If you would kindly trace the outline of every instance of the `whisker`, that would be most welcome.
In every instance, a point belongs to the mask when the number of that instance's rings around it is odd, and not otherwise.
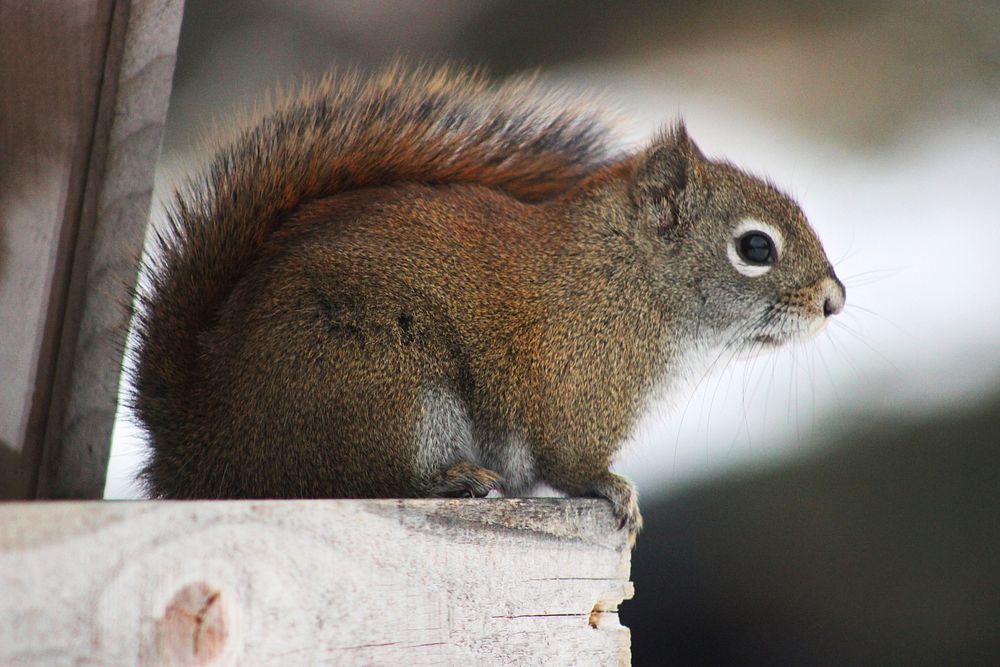
[[[751,363],[744,374],[744,381],[742,401],[743,416],[743,420],[742,424],[746,431],[748,448],[752,449],[752,437],[749,419],[749,406],[753,403],[763,381],[764,376],[764,372],[758,372],[757,362],[766,356],[758,353],[753,356]],[[757,377],[748,397],[747,393],[747,389],[756,372]],[[733,440],[730,447],[730,452],[734,449],[739,435],[738,431]],[[753,346],[761,351],[765,348],[763,343],[757,343]],[[774,358],[772,355],[771,361],[772,369],[774,366]],[[766,401],[763,409],[766,411]]]
[[[723,345],[717,354],[691,388],[688,399],[685,404],[678,421],[675,439],[675,444],[672,465],[672,475],[676,478],[677,466],[677,460],[680,444],[680,434],[689,409],[702,384],[710,375],[722,357],[727,352],[728,344]],[[700,316],[696,321],[695,331],[700,331],[702,319]]]
[[[902,326],[889,318],[871,309],[855,303],[849,303],[845,309],[845,314],[851,311],[858,310],[866,314],[873,316],[894,327],[897,331],[911,337],[912,334]]]
[[[855,247],[856,236],[852,233],[851,239],[843,255],[838,259],[832,263],[832,266],[836,267],[856,254],[856,245]]]
[[[893,370],[900,372],[899,367],[891,359],[868,342],[863,335],[859,333],[842,321],[833,320],[832,324],[837,325],[865,346],[871,351],[892,367]]]
[[[843,281],[853,280],[854,279],[871,275],[892,275],[897,274],[909,269],[911,267],[905,266],[901,267],[894,267],[878,269],[875,269],[853,273],[842,278]]]
[[[847,353],[848,351],[841,341],[836,340],[836,338],[831,335],[828,339],[830,343],[843,358],[845,362],[849,365],[857,378],[861,380],[866,380],[867,378],[865,374],[859,366],[855,362],[853,358]]]
[[[794,413],[795,421],[796,444],[801,441],[800,410],[799,374],[798,370],[799,366],[798,354],[799,350],[799,346],[793,343],[791,348],[793,363],[793,369],[794,389],[795,401],[794,403],[795,409]]]
[[[829,366],[826,361],[825,356],[823,355],[821,346],[815,346],[815,348],[830,384],[832,390],[834,394],[834,398],[837,404],[838,412],[844,412],[844,405],[842,401],[833,378],[833,376]],[[828,341],[831,337],[830,332],[826,330],[825,336]]]
[[[728,451],[732,452],[740,435],[741,431],[745,429],[748,441],[748,447],[750,444],[750,430],[748,420],[748,410],[746,390],[748,379],[760,355],[755,352],[756,345],[752,345],[751,350],[751,355],[743,366],[743,375],[741,383],[741,418],[740,425],[734,434]]]
[[[867,278],[846,280],[843,281],[846,288],[853,290],[858,289],[882,282],[889,279],[891,276],[880,277],[875,276]]]
[[[778,364],[778,359],[777,356],[771,360],[771,376],[765,393],[764,402],[764,409],[762,417],[762,423],[765,427],[767,423],[767,413],[770,401],[770,397],[772,388],[775,384],[775,380]]]
[[[888,269],[878,269],[860,272],[844,276],[841,279],[845,286],[849,288],[857,288],[880,282],[897,277],[900,273],[908,269],[900,268],[890,268]]]
[[[811,434],[815,434],[817,427],[817,419],[816,370],[816,352],[817,346],[811,344],[808,349],[809,369],[809,382],[812,394],[812,411]]]
[[[681,432],[694,399],[706,379],[711,376],[721,360],[725,357],[734,353],[745,337],[768,313],[769,308],[758,317],[737,327],[727,337],[713,358],[691,388],[690,393],[679,418],[676,431],[672,465],[672,475],[676,477],[680,443]],[[711,409],[722,380],[720,376],[712,395],[712,399],[706,423],[706,439],[710,429]],[[695,325],[695,331],[701,331],[702,318],[699,317]],[[702,395],[702,414],[704,414],[704,402],[708,397],[707,392]],[[699,418],[696,432],[700,430],[701,418]]]
[[[711,434],[712,417],[717,400],[719,391],[722,387],[724,378],[721,374],[716,380],[715,386],[710,395],[706,392],[702,399],[702,408],[701,413],[704,417],[706,442]],[[728,380],[725,384],[726,388],[726,392],[723,398],[723,403],[728,397],[734,382],[734,376],[736,369],[733,364],[727,364],[725,370],[728,374]],[[729,346],[734,346],[734,341],[743,336],[743,327],[737,331],[729,342]],[[708,400],[708,410],[705,409],[705,401]],[[702,420],[700,416],[699,421],[699,429]]]

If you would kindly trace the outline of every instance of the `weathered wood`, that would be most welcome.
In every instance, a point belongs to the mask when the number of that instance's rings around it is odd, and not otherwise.
[[[618,623],[617,605],[632,595],[626,539],[603,500],[333,500],[329,501],[26,503],[0,505],[0,664],[7,665],[363,665],[608,665],[629,663],[629,632]]]
[[[0,16],[4,39],[0,51],[0,263],[0,499],[40,496],[101,497],[115,409],[129,290],[134,283],[151,196],[153,171],[165,116],[181,12],[181,0],[102,0],[84,3],[1,3]]]
[[[127,307],[135,280],[151,202],[154,172],[167,111],[181,17],[182,0],[136,0],[116,4],[116,21],[112,27],[100,109],[110,117],[98,119],[97,129],[107,135],[96,134],[66,310],[36,496],[53,498],[101,498],[104,490],[111,437],[115,417],[124,342],[129,323]],[[127,18],[118,7],[128,4]]]
[[[0,48],[0,239],[0,498],[32,496],[47,411],[61,305],[52,312],[65,283],[71,241],[68,235],[80,210],[96,109],[112,1],[85,3],[0,3],[0,25],[4,36]]]

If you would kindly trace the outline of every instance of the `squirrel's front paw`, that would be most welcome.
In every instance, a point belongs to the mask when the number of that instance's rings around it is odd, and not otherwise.
[[[493,490],[502,491],[502,478],[493,471],[469,462],[461,462],[437,474],[431,485],[430,494],[436,497],[473,497],[480,498],[485,497]]]
[[[619,528],[626,528],[629,532],[629,540],[630,546],[634,546],[636,537],[642,527],[643,522],[638,505],[638,493],[634,484],[626,478],[608,471],[594,486],[593,491],[594,495],[608,499],[611,503],[614,516],[619,520]]]

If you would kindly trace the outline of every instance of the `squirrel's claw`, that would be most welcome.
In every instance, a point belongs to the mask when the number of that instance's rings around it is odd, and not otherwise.
[[[611,501],[613,514],[619,523],[619,529],[627,529],[629,533],[629,546],[634,546],[636,537],[642,528],[643,522],[638,503],[638,493],[634,484],[626,478],[608,471],[594,486],[593,494]]]

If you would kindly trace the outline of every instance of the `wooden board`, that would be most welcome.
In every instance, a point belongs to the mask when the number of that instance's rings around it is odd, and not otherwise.
[[[581,499],[489,500],[333,500],[321,501],[13,503],[0,508],[0,665],[408,665],[612,665],[629,663],[629,632],[618,622],[617,605],[632,595],[625,533],[616,529],[607,502]]]
[[[0,315],[0,498],[55,497],[100,497],[103,489],[127,319],[128,296],[134,281],[148,214],[155,165],[169,94],[182,5],[181,0],[99,0],[79,3],[0,3],[0,119]]]

